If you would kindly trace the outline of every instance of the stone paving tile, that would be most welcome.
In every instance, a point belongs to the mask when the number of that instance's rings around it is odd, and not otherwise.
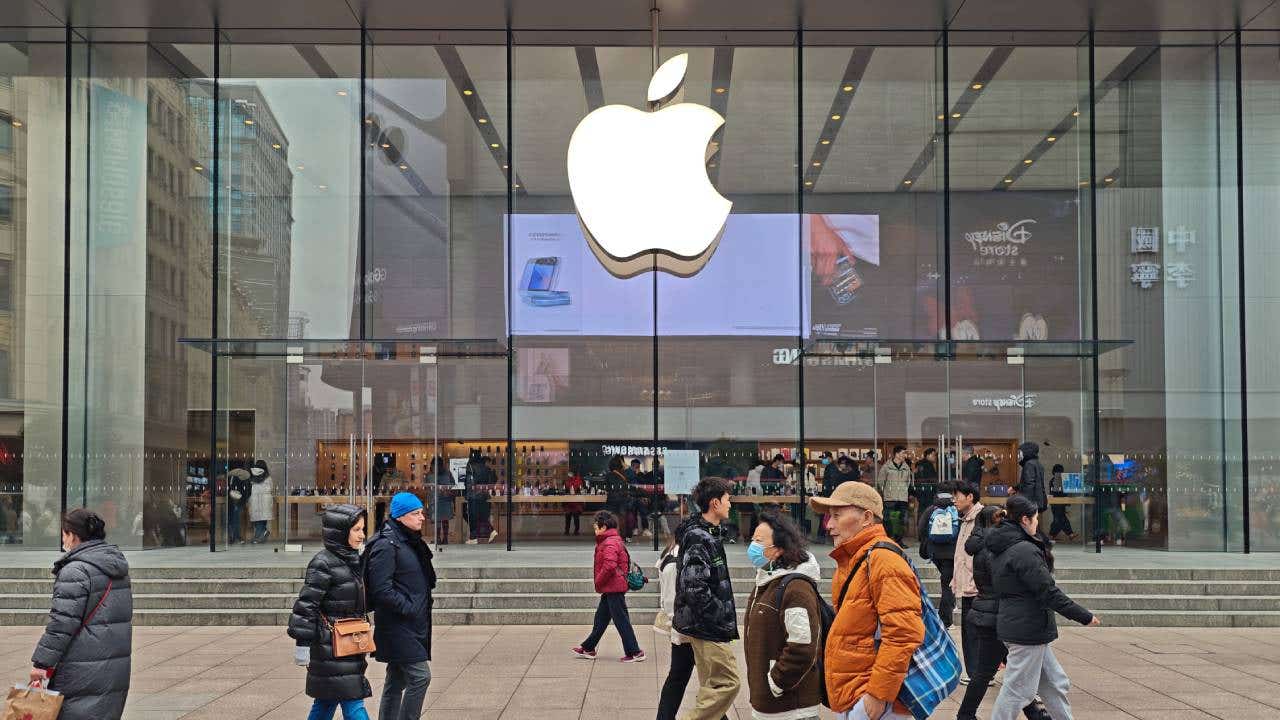
[[[650,657],[644,664],[617,663],[622,651],[616,632],[610,630],[599,645],[600,658],[590,662],[574,658],[568,651],[586,636],[588,627],[441,627],[435,633],[433,676],[424,717],[452,720],[549,720],[652,719],[671,654],[667,639],[646,627],[637,628],[638,639]],[[1081,628],[1064,627],[1055,651],[1073,679],[1071,699],[1076,720],[1275,720],[1280,717],[1280,630]],[[124,720],[292,720],[306,716],[311,701],[303,693],[305,670],[292,665],[293,646],[278,628],[137,628],[132,689]],[[0,628],[0,679],[17,682],[25,676],[38,628]],[[375,695],[365,704],[374,714],[385,671],[383,664],[370,662],[369,679]],[[728,717],[746,720],[750,713],[745,686]],[[960,693],[942,704],[935,717],[954,717]],[[986,718],[999,689],[994,687],[987,695],[979,715]],[[686,690],[685,703],[691,703],[696,693],[696,676]]]

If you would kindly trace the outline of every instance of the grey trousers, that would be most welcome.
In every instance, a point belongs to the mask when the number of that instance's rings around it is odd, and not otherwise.
[[[1015,720],[1021,715],[1023,709],[1039,694],[1052,720],[1073,720],[1068,698],[1070,680],[1056,659],[1049,644],[1039,645],[1027,645],[1007,644],[1008,650],[1004,679],[992,713],[992,720]]]
[[[418,720],[422,713],[422,707],[431,679],[428,661],[424,661],[417,663],[388,663],[379,712],[379,720]]]

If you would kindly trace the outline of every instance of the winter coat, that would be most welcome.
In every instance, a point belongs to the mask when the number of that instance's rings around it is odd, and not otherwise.
[[[900,555],[882,548],[871,554],[851,581],[842,606],[836,608],[836,617],[829,631],[825,649],[826,682],[830,708],[837,712],[849,711],[866,693],[885,701],[893,700],[895,712],[909,715],[908,709],[896,700],[907,673],[912,655],[924,640],[925,632],[919,583],[910,565]],[[891,542],[882,523],[867,528],[835,548],[830,555],[838,563],[832,582],[832,604],[839,602],[841,590],[854,567],[876,543]],[[876,643],[877,628],[880,632],[879,648]]]
[[[898,466],[892,460],[881,465],[876,482],[876,487],[882,495],[885,502],[907,502],[914,480],[911,466],[907,461]]]
[[[344,504],[327,508],[321,517],[324,548],[313,557],[306,571],[304,583],[289,620],[288,634],[298,645],[310,647],[310,662],[307,668],[306,695],[320,700],[355,700],[372,696],[370,685],[366,678],[367,660],[366,655],[355,655],[339,658],[333,656],[332,622],[343,619],[366,617],[367,606],[361,555],[348,544],[349,532],[364,512],[360,507]]]
[[[1051,643],[1058,635],[1054,615],[1055,611],[1083,625],[1091,624],[1093,617],[1089,611],[1072,601],[1054,582],[1046,557],[1046,546],[1041,539],[1030,536],[1020,525],[1004,522],[988,532],[985,543],[993,554],[992,569],[994,588],[999,598],[997,632],[999,640],[1007,644],[1038,645]]]
[[[930,540],[930,535],[932,515],[935,510],[949,508],[954,504],[950,494],[944,493],[936,497],[934,503],[930,505],[920,514],[918,524],[918,539],[920,543],[921,556],[936,561],[950,561],[955,557],[958,541],[949,543],[935,543]]]
[[[252,490],[249,499],[249,513],[251,522],[270,521],[274,515],[274,481],[264,462],[259,461],[254,467],[262,469],[262,475],[251,475],[252,483]]]
[[[823,496],[829,496],[842,483],[850,481],[855,481],[860,479],[860,474],[856,466],[852,466],[849,472],[843,472],[837,467],[837,463],[833,463],[825,468],[823,480]]]
[[[229,481],[229,491],[235,491],[240,493],[240,498],[228,497],[229,502],[242,505],[248,503],[252,495],[252,489],[253,485],[250,479],[250,475],[248,471],[242,468],[237,468],[232,470],[228,473]]]
[[[417,532],[411,531],[396,520],[388,519],[382,528],[367,544],[365,555],[365,573],[369,607],[374,613],[374,639],[377,646],[375,658],[384,663],[415,663],[431,659],[433,590],[437,580],[430,550]]]
[[[594,586],[597,593],[624,593],[628,591],[626,576],[629,566],[629,556],[617,529],[610,528],[595,537],[596,542],[593,567]]]
[[[768,566],[757,571],[754,588],[748,600],[744,621],[744,646],[750,701],[754,717],[772,720],[796,720],[818,716],[821,700],[821,687],[817,659],[821,650],[821,625],[819,596],[816,584],[821,579],[821,570],[815,557],[810,554],[805,562],[794,568],[775,568]],[[787,582],[780,605],[777,593],[785,577],[799,576]]]
[[[679,546],[677,545],[668,552],[662,553],[655,565],[658,580],[660,600],[660,607],[669,620],[674,616],[675,595],[677,580]],[[676,645],[687,644],[687,640],[672,628],[669,632],[671,642]]]
[[[727,642],[738,639],[737,613],[727,560],[722,542],[723,528],[712,525],[700,516],[695,516],[683,522],[676,532],[677,541],[681,549],[678,560],[675,612],[672,618],[674,628],[683,635],[713,642]]]
[[[1037,505],[1038,509],[1043,512],[1048,509],[1048,502],[1044,468],[1038,458],[1039,446],[1033,442],[1026,442],[1018,447],[1022,455],[1020,462],[1022,469],[1018,488],[1018,492]]]
[[[630,501],[629,484],[625,475],[617,471],[612,471],[605,477],[606,495],[606,508],[615,515],[620,515],[626,512]]]
[[[956,597],[973,597],[977,595],[977,590],[974,580],[974,553],[969,551],[967,547],[967,542],[975,530],[977,519],[984,506],[975,502],[967,514],[961,516],[961,525],[955,548],[951,588]]]
[[[966,482],[975,486],[980,486],[984,470],[984,461],[979,457],[975,455],[963,462],[961,470],[962,479]]]
[[[117,720],[122,716],[130,684],[132,619],[133,608],[128,563],[118,548],[101,540],[91,540],[81,544],[56,561],[53,567],[55,580],[49,620],[32,656],[32,666],[55,671],[48,688],[61,692],[64,698],[59,720]]]
[[[433,488],[434,494],[435,517],[436,521],[451,521],[454,517],[454,493],[452,489],[454,480],[450,471],[444,470],[435,475]]]
[[[992,574],[992,552],[985,544],[986,536],[990,529],[975,527],[964,545],[965,553],[973,557],[973,581],[976,593],[967,618],[973,625],[994,630],[997,626],[999,602],[994,586]]]

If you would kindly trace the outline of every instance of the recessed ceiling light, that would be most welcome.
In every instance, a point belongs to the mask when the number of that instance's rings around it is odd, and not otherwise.
[[[1024,164],[1032,164],[1033,160],[1029,158],[1028,159],[1024,159]]]
[[[198,172],[203,171],[204,167],[199,164],[194,165],[194,170]]]
[[[813,186],[813,181],[805,181],[805,186]]]
[[[473,94],[473,90],[469,89],[465,89],[461,92],[466,96],[470,96]]]
[[[1111,177],[1107,177],[1105,178],[1104,179],[1104,183],[1111,183],[1115,180]]]
[[[829,139],[823,139],[820,141],[822,145],[829,145],[831,144],[831,140]]]
[[[819,161],[813,161],[812,165],[814,166],[812,167],[819,167],[823,164]]]
[[[935,118],[938,120],[943,120],[945,119],[945,115],[944,114],[940,114]]]
[[[346,90],[337,90],[337,95],[341,97],[345,97],[348,94]]]
[[[1014,181],[1010,178],[1005,178],[1003,182],[1006,184],[1010,184]]]
[[[1049,136],[1046,138],[1047,142],[1053,143],[1051,142],[1056,142],[1057,138],[1057,137],[1053,136]]]
[[[304,170],[305,166],[301,164],[300,164],[296,166],[298,168],[296,169],[300,171]]]
[[[840,120],[841,119],[841,115],[837,114],[833,114],[832,116],[831,114],[831,120],[836,121]]]
[[[323,184],[319,184],[321,185],[318,185],[318,189],[322,190],[326,190],[327,189],[327,185]]]
[[[243,121],[245,125],[250,125],[250,126],[255,124],[254,120],[250,119],[251,118],[247,118]]]
[[[854,86],[850,84],[848,85],[844,85],[842,89],[845,93],[851,92],[854,90]]]
[[[959,112],[954,112],[951,117],[955,119],[959,119],[961,117],[961,113]]]
[[[514,183],[513,186],[515,188],[519,188],[522,186],[518,183]]]
[[[724,94],[727,90],[727,88],[723,87],[717,87],[713,89],[716,94]]]
[[[904,182],[905,185],[911,185],[913,182],[913,180],[909,179],[904,180]]]
[[[1072,112],[1072,116],[1075,117],[1079,117],[1080,114],[1078,110],[1076,110]]]
[[[715,162],[710,162],[709,164],[708,162],[708,167],[713,168],[717,167]]]
[[[483,124],[487,124],[488,122],[489,121],[485,118],[478,118],[478,123]]]
[[[980,90],[984,87],[983,83],[977,82],[976,82],[971,85],[971,89],[974,90]]]
[[[22,121],[18,120],[14,119],[16,120],[12,120],[12,123],[13,127],[19,128],[23,126],[23,125]]]
[[[492,143],[491,142],[490,147],[495,149],[499,147],[499,144],[497,143]]]
[[[388,143],[384,142],[385,143],[381,143],[381,147],[385,149],[388,149],[392,146]]]
[[[509,169],[509,165],[505,164],[501,166],[503,170]]]
[[[365,124],[372,124],[373,122],[372,118],[368,118],[365,120]]]
[[[403,170],[407,170],[408,168],[409,167],[405,164],[400,164],[399,167],[399,169]]]

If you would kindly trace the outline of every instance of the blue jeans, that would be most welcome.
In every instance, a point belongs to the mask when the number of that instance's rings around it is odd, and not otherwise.
[[[341,707],[344,720],[369,720],[369,716],[365,707],[363,699],[347,700],[342,701],[334,700],[325,700],[315,699],[307,720],[332,720],[337,709]]]
[[[229,498],[228,509],[227,540],[229,544],[242,541],[241,524],[241,501],[237,501]]]
[[[379,711],[379,720],[416,720],[422,715],[422,707],[431,679],[428,661],[422,661],[417,663],[391,663],[387,665],[386,676]]]

